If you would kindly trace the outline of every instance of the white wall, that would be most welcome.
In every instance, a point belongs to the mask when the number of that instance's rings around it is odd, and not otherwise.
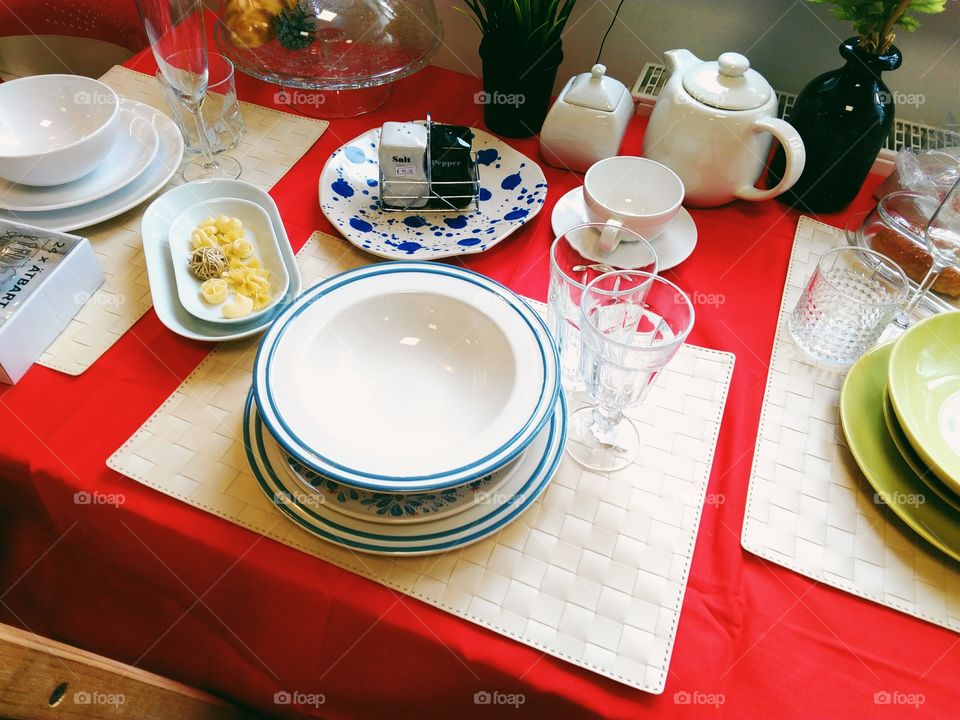
[[[835,19],[824,5],[812,5],[804,0],[626,0],[606,43],[602,59],[609,73],[630,87],[647,61],[662,62],[663,51],[685,47],[704,59],[713,59],[723,51],[734,50],[746,54],[777,90],[797,92],[814,76],[843,64],[836,50],[841,40],[854,34],[848,24]],[[925,96],[923,104],[898,106],[897,117],[943,127],[960,127],[960,0],[948,0],[948,9],[940,15],[920,16],[922,26],[915,33],[899,32],[896,43],[905,58],[900,70],[883,75],[892,91]],[[601,37],[612,19],[617,0],[579,0],[564,35],[564,56],[555,91],[572,75],[589,69],[595,60]],[[461,0],[435,0],[445,33],[444,46],[433,61],[436,65],[480,76],[480,62],[476,50],[481,36],[470,18],[453,8],[464,5]]]

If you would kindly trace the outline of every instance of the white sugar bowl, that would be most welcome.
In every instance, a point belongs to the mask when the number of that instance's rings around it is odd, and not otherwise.
[[[598,63],[592,67],[591,72],[579,74],[568,81],[546,117],[540,135],[540,143],[543,159],[552,166],[583,172],[600,160],[617,155],[634,109],[633,99],[623,83],[606,75],[606,67]]]

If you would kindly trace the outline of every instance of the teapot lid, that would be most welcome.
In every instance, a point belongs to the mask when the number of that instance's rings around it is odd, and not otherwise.
[[[626,88],[620,81],[605,75],[606,67],[601,64],[595,64],[589,73],[582,73],[576,76],[567,92],[563,95],[562,99],[569,104],[596,110],[612,112],[616,109]]]
[[[728,52],[720,55],[717,61],[703,62],[693,65],[684,72],[682,81],[684,89],[695,98],[705,104],[719,109],[736,110],[748,110],[758,108],[768,101],[773,91],[768,82],[757,71],[750,69],[750,62],[743,54]]]

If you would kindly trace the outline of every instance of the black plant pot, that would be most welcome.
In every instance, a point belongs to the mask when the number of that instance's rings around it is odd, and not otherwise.
[[[846,207],[858,193],[894,123],[894,103],[892,95],[881,78],[881,72],[898,69],[902,59],[899,50],[893,46],[883,55],[874,55],[860,48],[858,38],[851,38],[840,44],[839,52],[846,62],[844,66],[816,77],[801,92],[788,118],[803,139],[806,155],[804,171],[795,185],[777,198],[794,207],[813,213],[829,213]],[[785,167],[785,156],[782,148],[777,148],[769,174],[769,187],[778,183]]]
[[[529,137],[539,132],[547,113],[558,68],[563,58],[560,42],[550,48],[524,52],[522,48],[508,47],[503,43],[485,37],[479,46],[483,69],[483,82],[484,122],[491,131],[502,136],[514,138]]]

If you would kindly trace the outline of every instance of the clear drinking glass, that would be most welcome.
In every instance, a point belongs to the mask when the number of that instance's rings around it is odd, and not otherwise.
[[[585,243],[596,242],[606,224],[588,223],[571,228],[556,238],[551,247],[551,273],[548,296],[548,325],[560,352],[562,380],[564,387],[568,392],[582,392],[585,388],[580,369],[580,303],[583,291],[587,284],[601,275],[617,268],[585,258],[577,248],[583,248]],[[623,244],[630,243],[632,264],[637,263],[636,269],[655,275],[658,270],[658,257],[651,244],[639,235],[627,229],[621,229],[622,238],[630,237]]]
[[[843,246],[824,253],[787,323],[788,330],[799,347],[814,359],[826,363],[843,366],[851,364],[873,345],[893,318],[906,295],[908,287],[907,279],[900,267],[884,255],[869,249]]]
[[[628,466],[639,453],[640,440],[637,428],[623,413],[625,409],[642,401],[661,370],[670,362],[693,328],[695,315],[692,304],[686,294],[671,282],[647,272],[628,270],[607,273],[590,282],[583,292],[581,303],[581,367],[591,405],[571,414],[567,451],[581,465],[597,471],[614,471]]]
[[[179,101],[187,108],[197,126],[203,155],[188,163],[182,171],[186,181],[209,178],[237,178],[241,172],[240,164],[232,157],[225,155],[213,156],[201,110],[208,84],[208,62],[202,4],[199,0],[135,0],[160,71]]]
[[[232,62],[220,54],[208,53],[208,85],[201,111],[211,151],[220,153],[236,147],[245,134],[246,129],[236,93],[235,70]],[[203,152],[198,127],[194,118],[169,85],[162,72],[158,70],[156,76],[161,88],[161,92],[182,135],[188,152],[199,153]]]

